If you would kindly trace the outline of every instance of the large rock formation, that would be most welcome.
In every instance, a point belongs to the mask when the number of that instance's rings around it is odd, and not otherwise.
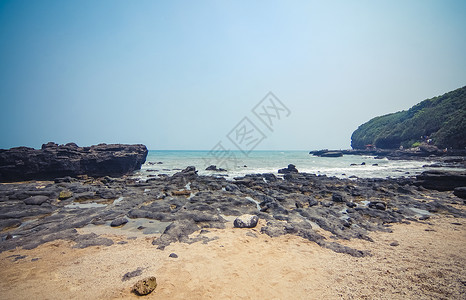
[[[139,144],[135,145],[113,144],[101,144],[88,147],[79,147],[74,143],[69,143],[65,145],[58,145],[52,142],[42,145],[42,149],[36,149],[25,147],[18,147],[7,150],[0,150],[0,182],[6,182],[26,180],[48,180],[60,177],[69,176],[75,176],[84,174],[95,177],[106,176],[120,176],[141,168],[140,167],[145,162],[148,151],[146,146]]]
[[[456,188],[466,186],[466,172],[448,172],[437,170],[433,170],[431,171],[426,171],[421,174],[416,176],[416,180],[415,185],[421,186],[428,189],[434,189],[440,191],[451,191]]]

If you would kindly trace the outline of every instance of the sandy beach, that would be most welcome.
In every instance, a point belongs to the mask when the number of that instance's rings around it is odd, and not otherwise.
[[[32,250],[15,249],[0,253],[0,292],[3,299],[124,299],[139,298],[130,291],[131,287],[137,280],[147,276],[157,276],[158,287],[146,299],[250,299],[258,297],[269,299],[464,299],[466,292],[466,232],[464,228],[464,220],[440,214],[424,221],[393,225],[393,233],[375,232],[370,234],[374,242],[359,240],[344,241],[345,245],[370,251],[372,256],[358,258],[345,254],[336,253],[296,236],[286,235],[275,238],[260,233],[260,229],[265,223],[262,219],[255,229],[240,229],[229,226],[225,229],[211,229],[203,235],[219,238],[206,244],[199,242],[191,244],[173,243],[163,250],[157,250],[151,243],[155,235],[149,235],[108,232],[105,236],[114,240],[115,244],[108,247],[95,246],[84,249],[72,249],[73,242],[58,240],[44,244]],[[122,282],[124,274],[142,268],[141,275]],[[320,234],[329,236],[328,232],[317,229]],[[172,253],[176,253],[178,258],[168,257]],[[81,229],[85,234],[93,229]],[[391,246],[395,241],[399,246]]]

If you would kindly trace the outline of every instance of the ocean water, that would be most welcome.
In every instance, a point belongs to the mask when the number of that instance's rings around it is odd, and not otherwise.
[[[214,153],[207,151],[186,151],[150,150],[146,162],[135,175],[142,179],[162,174],[171,175],[189,166],[195,166],[199,175],[212,175],[223,176],[228,179],[255,173],[273,173],[278,175],[278,170],[292,164],[301,172],[346,178],[352,176],[363,178],[392,178],[413,176],[430,169],[422,166],[433,162],[407,160],[399,160],[377,159],[371,156],[361,156],[347,155],[337,158],[328,158],[312,156],[305,151],[254,151],[246,155],[239,151],[232,151],[228,153]],[[212,164],[228,170],[226,172],[206,171],[206,167]]]

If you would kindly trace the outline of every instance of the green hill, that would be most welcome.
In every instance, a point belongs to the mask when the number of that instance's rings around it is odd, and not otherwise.
[[[382,149],[395,149],[401,146],[408,148],[412,147],[416,143],[424,142],[428,139],[431,139],[431,143],[441,148],[465,149],[466,145],[466,86],[440,96],[425,100],[407,110],[376,117],[361,125],[353,132],[351,145],[353,149],[364,149],[366,145],[370,144]]]

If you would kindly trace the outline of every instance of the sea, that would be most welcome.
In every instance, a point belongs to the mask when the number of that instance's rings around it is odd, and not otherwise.
[[[291,164],[295,165],[299,171],[318,175],[334,176],[340,178],[397,178],[414,176],[432,168],[425,166],[436,162],[434,161],[396,160],[381,159],[369,156],[345,155],[341,157],[333,158],[319,157],[311,155],[306,151],[253,151],[249,153],[238,151],[218,152],[195,150],[150,150],[145,163],[134,175],[142,180],[152,177],[167,175],[172,175],[184,169],[188,166],[194,166],[200,175],[206,175],[221,176],[231,180],[248,174],[267,173],[272,173],[279,176],[278,170]],[[227,171],[209,171],[205,169],[210,165],[214,165]],[[440,170],[451,170],[446,167]]]

